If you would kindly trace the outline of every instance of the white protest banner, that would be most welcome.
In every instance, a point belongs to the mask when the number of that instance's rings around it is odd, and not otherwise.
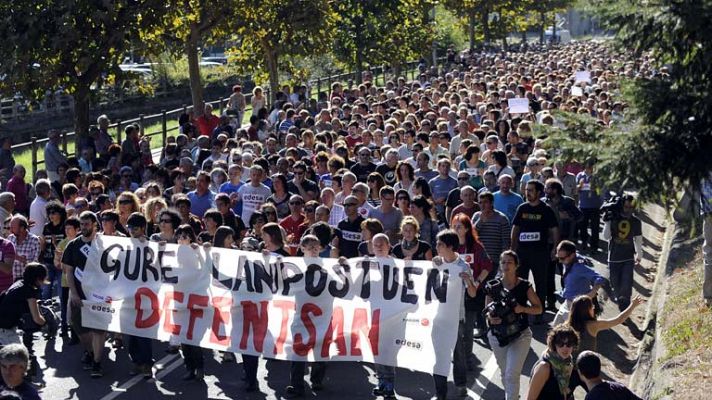
[[[590,71],[576,71],[575,74],[575,83],[583,82],[590,83],[591,81],[591,76]]]
[[[512,98],[508,100],[508,106],[510,114],[517,113],[529,113],[529,100],[526,98]]]
[[[132,335],[284,360],[321,361],[364,361],[403,367],[448,376],[456,337],[464,284],[454,263],[435,266],[432,262],[396,260],[392,258],[349,259],[347,265],[339,265],[336,259],[263,256],[259,253],[217,248],[204,249],[170,244],[159,247],[158,243],[98,235],[92,244],[82,278],[82,287],[87,297],[82,308],[83,326]]]
[[[576,86],[572,86],[570,92],[572,96],[583,96],[583,89],[580,87]]]

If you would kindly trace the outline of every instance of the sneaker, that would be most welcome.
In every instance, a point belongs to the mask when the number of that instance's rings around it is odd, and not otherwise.
[[[486,336],[486,330],[478,328],[475,328],[473,331],[473,338],[478,339],[480,339]]]
[[[458,397],[467,397],[467,387],[465,386],[457,386],[456,389],[456,393]]]
[[[285,398],[290,399],[302,397],[304,396],[304,390],[291,385],[290,385],[285,388]]]
[[[153,374],[152,367],[150,364],[147,364],[142,367],[142,372],[144,379],[149,379],[153,378]]]
[[[100,362],[93,362],[91,370],[91,374],[90,374],[92,378],[98,378],[103,377],[103,370]]]
[[[81,362],[83,365],[82,369],[87,371],[92,369],[93,359],[93,354],[85,351],[82,357]]]

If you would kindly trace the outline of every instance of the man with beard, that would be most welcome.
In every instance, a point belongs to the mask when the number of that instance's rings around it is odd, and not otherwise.
[[[72,327],[79,336],[81,342],[85,349],[82,361],[86,369],[91,370],[91,376],[95,378],[103,376],[101,364],[107,332],[83,327],[82,323],[81,308],[86,297],[82,289],[81,279],[90,249],[98,228],[98,220],[96,214],[90,211],[85,211],[80,214],[80,236],[68,243],[62,255],[62,264],[69,288],[69,293]]]

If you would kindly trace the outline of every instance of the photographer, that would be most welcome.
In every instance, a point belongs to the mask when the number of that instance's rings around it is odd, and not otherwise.
[[[633,283],[634,267],[640,264],[642,252],[642,223],[633,213],[635,206],[635,197],[630,194],[624,194],[611,206],[607,207],[604,217],[603,239],[609,241],[608,264],[610,272],[610,278],[614,299],[617,303],[620,311],[625,310],[630,303]]]
[[[542,305],[530,282],[518,277],[517,272],[519,265],[518,255],[514,251],[508,250],[502,253],[500,257],[501,278],[489,281],[485,289],[487,294],[486,299],[487,320],[489,325],[488,338],[490,344],[499,368],[507,400],[519,398],[519,391],[521,372],[529,350],[532,338],[532,332],[530,328],[527,315],[539,315],[542,311]],[[502,307],[503,303],[508,304],[515,303],[514,307]],[[496,296],[498,301],[494,302]]]
[[[39,263],[27,263],[24,270],[22,279],[16,282],[8,289],[0,295],[0,345],[5,345],[13,343],[21,343],[20,337],[17,330],[22,327],[23,323],[22,319],[30,315],[33,323],[42,327],[46,322],[39,311],[38,301],[41,297],[40,289],[45,282],[47,275],[47,270],[45,266]],[[25,324],[30,324],[30,321],[24,321]]]

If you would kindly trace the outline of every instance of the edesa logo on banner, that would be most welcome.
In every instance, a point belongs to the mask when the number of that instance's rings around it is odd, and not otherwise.
[[[87,298],[82,309],[84,323],[87,327],[222,350],[286,360],[331,361],[363,361],[403,367],[447,376],[456,337],[462,293],[462,282],[458,272],[423,261],[406,261],[389,258],[352,258],[343,266],[335,259],[264,256],[260,253],[218,248],[199,249],[171,244],[159,247],[158,243],[98,235],[92,243],[82,282]]]

